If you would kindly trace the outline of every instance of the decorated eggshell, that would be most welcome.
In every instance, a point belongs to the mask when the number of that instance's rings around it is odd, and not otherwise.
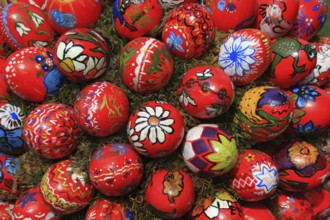
[[[92,183],[95,188],[104,195],[109,196],[123,196],[128,194],[134,190],[139,184],[142,178],[143,174],[143,165],[141,160],[139,156],[131,145],[124,143],[113,143],[100,147],[93,155],[89,164],[89,176]]]
[[[267,72],[268,80],[277,86],[284,89],[288,89],[299,84],[312,70],[316,64],[316,59],[317,53],[315,48],[316,47],[304,40],[299,38],[294,38],[284,37],[273,40],[272,45],[272,60],[269,68]]]
[[[4,58],[0,58],[0,102],[4,101],[9,97],[8,90],[9,88],[7,83],[5,77],[4,67],[6,63],[6,59]]]
[[[156,34],[158,28],[161,22],[163,16],[163,12],[162,8],[160,4],[157,0],[149,0],[133,1],[129,0],[125,1],[121,0],[115,0],[113,7],[113,18],[112,18],[117,34],[121,37],[126,38],[131,40],[135,38],[144,36],[148,35],[152,35]]]
[[[159,2],[161,5],[163,9],[172,9],[182,4],[191,3],[195,3],[198,1],[194,0],[159,0]]]
[[[0,200],[3,201],[16,199],[20,191],[19,190],[15,185],[17,184],[17,175],[19,167],[18,162],[18,158],[15,157],[4,153],[0,151]]]
[[[57,41],[54,47],[54,52],[57,56],[54,56],[54,62],[61,72],[65,75],[67,79],[73,82],[84,82],[89,81],[98,77],[105,73],[108,67],[109,63],[109,52],[106,41],[100,34],[95,31],[91,29],[83,28],[77,28],[69,31],[60,36]]]
[[[262,219],[267,220],[276,220],[275,216],[274,215],[263,203],[257,202],[246,203],[242,205],[243,215],[243,219],[246,220],[258,220]]]
[[[108,200],[102,198],[94,201],[93,203],[88,209],[85,216],[85,219],[90,220],[108,219],[133,220],[133,217],[131,211],[124,205],[120,203],[116,202],[112,202]]]
[[[290,124],[293,113],[293,104],[285,92],[275,87],[267,86],[260,86],[249,89],[245,92],[240,101],[238,109],[235,114],[234,123],[238,131],[244,139],[256,142],[263,142],[271,140],[283,133]]]
[[[182,153],[183,155],[184,161],[190,170],[195,173],[201,176],[206,177],[212,177],[219,176],[227,172],[234,167],[238,157],[238,152],[235,139],[229,132],[222,128],[214,124],[200,124],[190,129],[187,133],[184,140]]]
[[[37,155],[43,158],[52,159],[57,159],[65,157],[72,153],[76,148],[80,142],[80,131],[73,115],[73,109],[70,107],[60,103],[48,103],[37,106],[27,117],[24,127],[24,139],[29,148]]]
[[[108,136],[115,133],[124,126],[126,125],[126,122],[129,116],[129,105],[128,100],[125,93],[120,88],[115,85],[108,82],[96,82],[89,85],[82,89],[76,98],[74,105],[74,115],[81,129],[85,132],[91,135],[99,137],[103,137]]]
[[[0,219],[3,220],[13,220],[14,216],[13,217],[12,211],[14,204],[6,202],[0,202]]]
[[[319,220],[321,220],[326,219],[330,217],[330,203],[329,205],[330,197],[330,192],[326,190],[326,189],[322,187],[318,187],[318,188],[304,192],[303,195],[310,203],[313,211],[313,215],[314,219]]]
[[[90,26],[95,24],[99,19],[101,14],[102,8],[102,1],[88,0],[78,0],[80,1],[72,0],[52,0],[46,5],[46,10],[49,18],[49,22],[53,29],[58,33],[62,34],[67,31],[76,28],[86,28]]]
[[[269,197],[276,191],[278,184],[279,180],[278,175],[278,171],[271,157],[261,151],[252,149],[249,149],[239,154],[237,162],[233,169],[230,172],[229,185],[237,194],[242,200],[251,202],[258,201],[262,200]]]
[[[3,38],[8,45],[10,47],[15,50],[26,47],[36,46],[43,47],[49,46],[53,40],[54,32],[51,27],[47,20],[46,16],[42,10],[36,6],[24,3],[13,3],[3,8],[0,13],[0,32]]]
[[[182,78],[176,93],[179,97],[179,102],[182,108],[189,114],[197,118],[207,119],[216,117],[226,112],[234,101],[234,96],[235,96],[233,83],[223,70],[219,68],[212,66],[206,65],[194,67],[188,70]]]
[[[171,78],[173,73],[174,65],[172,57],[165,44],[160,41],[153,38],[140,37],[131,41],[125,45],[122,49],[120,53],[119,61],[119,70],[122,75],[122,79],[124,84],[130,89],[134,91],[142,94],[150,92],[154,92],[166,86]]]
[[[259,30],[255,29],[243,29],[235,32],[229,35],[221,44],[220,49],[218,60],[218,64],[231,79],[236,85],[245,85],[250,83],[256,79],[264,73],[267,69],[270,64],[271,60],[271,49],[270,38],[263,32]]]
[[[171,219],[175,219],[183,216],[191,209],[195,199],[195,192],[192,179],[189,174],[181,170],[168,170],[165,169],[161,170],[157,170],[152,173],[150,178],[147,183],[145,194],[145,200],[148,206],[152,213],[162,218]]]
[[[89,185],[88,177],[87,173],[80,169],[80,165],[71,160],[64,160],[51,165],[48,169],[44,175],[41,180],[40,189],[44,202],[54,211],[59,214],[71,214],[82,210],[87,206],[94,195],[94,189],[90,183]]]
[[[201,204],[195,206],[190,214],[186,219],[189,220],[225,220],[223,219],[232,220],[243,220],[242,208],[240,204],[234,196],[224,189],[218,189],[213,197],[204,199]]]
[[[278,38],[283,36],[290,31],[291,28],[297,17],[299,8],[299,1],[297,0],[294,1],[290,0],[257,0],[258,8],[258,12],[256,22],[256,27],[267,34],[271,39]]]
[[[298,140],[293,140],[287,143],[282,143],[283,147],[279,147],[275,148],[272,157],[278,169],[280,181],[279,186],[283,189],[289,191],[304,191],[312,189],[322,184],[326,180],[329,175],[329,166],[324,152],[320,150],[316,147],[311,144],[304,141]]]
[[[147,157],[158,158],[167,156],[173,153],[179,146],[184,136],[184,121],[179,111],[171,104],[159,101],[148,101],[137,108],[137,110],[130,116],[127,128],[128,137],[130,142],[138,153]]]
[[[62,74],[55,65],[53,59],[53,51],[49,49],[38,47],[28,47],[16,51],[9,56],[6,61],[5,74],[6,81],[11,91],[21,98],[33,102],[42,102],[47,97],[57,94],[62,86],[64,78]]]
[[[215,35],[215,29],[213,21],[210,14],[204,6],[200,4],[194,3],[186,3],[188,4],[183,4],[172,10],[168,16],[165,23],[162,34],[162,39],[166,46],[171,52],[173,54],[183,59],[198,58],[202,56],[208,49],[213,43]]]
[[[12,212],[15,220],[25,219],[38,220],[57,220],[61,217],[57,215],[47,207],[42,198],[42,194],[41,194],[39,186],[35,187],[27,190],[18,197],[13,208]]]

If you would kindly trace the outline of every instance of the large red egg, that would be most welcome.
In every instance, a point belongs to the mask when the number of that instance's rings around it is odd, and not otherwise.
[[[55,65],[53,59],[53,51],[49,49],[38,47],[28,47],[16,51],[9,56],[6,61],[6,66],[4,67],[6,80],[11,91],[21,98],[33,102],[42,102],[47,97],[56,95],[62,86],[64,78],[62,74]]]
[[[50,45],[53,42],[54,32],[47,20],[46,16],[42,10],[36,6],[24,3],[13,3],[1,9],[0,16],[0,32],[2,36],[5,41],[12,49],[17,50],[21,48],[35,46],[45,47]]]
[[[242,205],[243,215],[243,219],[246,220],[276,220],[276,218],[272,212],[262,203],[258,202],[254,202],[252,203],[246,203]]]
[[[3,220],[13,220],[14,218],[13,213],[12,215],[12,211],[14,204],[6,202],[0,202],[0,219]]]
[[[276,191],[278,184],[279,180],[278,175],[278,171],[271,157],[261,151],[252,149],[249,149],[239,154],[237,163],[234,167],[230,172],[229,185],[237,194],[242,200],[249,201],[259,201],[269,197]]]
[[[104,195],[109,196],[123,196],[128,194],[134,190],[139,184],[142,179],[143,173],[143,165],[141,160],[138,154],[134,150],[132,146],[125,143],[115,143],[106,145],[99,148],[93,155],[89,164],[89,176],[92,183],[95,188]]]
[[[304,197],[309,201],[312,207],[313,211],[313,216],[315,220],[322,220],[326,219],[330,217],[330,203],[329,205],[330,197],[330,192],[325,189],[326,188],[320,187],[313,190],[310,190],[303,193]]]
[[[177,93],[181,107],[189,114],[195,117],[204,119],[217,117],[227,111],[233,102],[235,93],[234,92],[234,87],[232,82],[225,72],[220,69],[216,67],[207,65],[193,67],[188,70],[182,78],[178,88]]]
[[[171,52],[173,54],[183,59],[198,58],[202,56],[209,48],[213,43],[215,35],[215,30],[213,21],[210,14],[204,6],[200,4],[194,3],[188,3],[179,6],[171,11],[166,20],[163,30],[162,35],[162,39],[166,46]]]
[[[15,157],[4,153],[0,152],[0,200],[3,201],[16,199],[20,191],[18,187],[14,187],[17,186],[17,175],[19,167],[19,163],[18,158]]]
[[[175,219],[184,216],[191,208],[194,202],[195,198],[195,192],[192,179],[189,174],[183,171],[179,170],[167,170],[157,170],[152,173],[150,178],[147,183],[147,187],[145,193],[145,200],[148,205],[150,210],[156,215],[162,218],[171,219]]]
[[[231,79],[236,85],[245,85],[250,83],[262,75],[267,69],[271,62],[271,49],[270,38],[263,32],[259,30],[255,29],[242,29],[244,30],[239,30],[229,35],[221,44],[220,49],[218,60],[218,64]]]
[[[73,109],[70,107],[60,103],[50,103],[46,104],[43,104],[35,108],[27,117],[24,127],[24,138],[29,148],[37,155],[43,158],[52,159],[57,159],[65,157],[72,153],[76,148],[80,142],[80,131],[73,115]]]
[[[9,97],[8,90],[9,88],[5,78],[5,74],[4,69],[5,69],[4,67],[6,63],[6,59],[2,58],[0,58],[0,101],[4,101],[5,100]]]
[[[90,183],[89,185],[88,177],[87,173],[81,170],[80,166],[71,160],[64,160],[51,165],[48,169],[44,175],[41,180],[40,189],[43,199],[48,206],[58,214],[71,214],[80,211],[86,207],[94,196],[94,189]]]
[[[82,89],[76,98],[74,105],[74,114],[77,121],[81,129],[85,132],[94,136],[101,137],[108,136],[115,133],[125,125],[127,120],[129,116],[129,105],[128,100],[125,93],[120,88],[115,85],[108,82],[96,82],[89,85]]]

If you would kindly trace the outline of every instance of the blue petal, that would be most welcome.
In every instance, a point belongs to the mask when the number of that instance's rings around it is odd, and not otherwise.
[[[312,121],[307,122],[303,127],[305,128],[303,130],[307,132],[309,132],[313,131],[314,126]]]
[[[71,29],[75,28],[75,27],[77,23],[77,19],[73,14],[69,13],[67,13],[65,14],[60,11],[56,10],[51,10],[51,17],[55,24],[61,27],[68,28],[66,29]]]
[[[315,102],[316,100],[314,96],[309,95],[307,96],[308,100]]]
[[[297,103],[296,104],[298,108],[302,108],[306,106],[307,102],[307,100],[301,96],[299,96],[297,100]]]
[[[300,89],[299,87],[296,87],[291,90],[291,91],[296,94],[299,93]]]
[[[180,36],[179,35],[175,37],[175,42],[178,44],[182,44],[183,41],[182,40]]]
[[[24,143],[20,138],[16,137],[17,138],[8,138],[8,144],[9,144],[13,147],[15,148],[22,147]]]
[[[17,129],[10,130],[6,132],[7,137],[9,138],[13,138],[18,137],[22,135],[22,129],[20,128],[15,128]]]
[[[64,78],[61,72],[55,67],[45,75],[44,80],[43,82],[46,88],[46,93],[49,94],[57,94],[59,90],[62,86],[63,84]]]
[[[6,134],[4,130],[0,127],[0,139],[2,137],[6,137]]]

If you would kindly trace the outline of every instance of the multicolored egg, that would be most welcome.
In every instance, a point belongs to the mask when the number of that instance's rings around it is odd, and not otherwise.
[[[60,103],[47,103],[38,106],[28,115],[23,129],[24,131],[24,139],[29,148],[37,155],[43,158],[52,159],[57,159],[65,157],[72,153],[76,148],[80,142],[80,131],[73,115],[73,109],[70,107]]]
[[[63,84],[64,78],[61,72],[57,68],[54,63],[52,50],[46,48],[36,47],[28,47],[16,51],[9,56],[6,61],[6,65],[4,68],[6,81],[11,91],[21,98],[33,102],[42,102],[47,97],[55,95],[58,93]]]
[[[9,87],[6,81],[5,76],[4,67],[6,63],[6,59],[4,58],[0,58],[0,102],[5,101],[9,96],[8,91]]]
[[[76,98],[74,105],[74,115],[81,129],[85,132],[91,135],[99,137],[103,137],[108,136],[115,133],[124,126],[126,125],[126,122],[129,116],[129,105],[128,100],[125,93],[120,88],[115,85],[108,82],[96,82],[89,85],[82,89]]]
[[[52,42],[54,37],[54,32],[49,23],[47,17],[41,9],[33,5],[28,4],[24,3],[12,3],[2,9],[0,13],[0,32],[3,38],[8,45],[10,47],[14,50],[17,50],[21,48],[28,47],[36,46],[41,47],[45,47],[49,46]]]
[[[182,108],[189,114],[197,118],[207,119],[216,117],[226,112],[230,107],[234,100],[235,93],[234,92],[234,87],[232,82],[225,72],[219,68],[212,66],[206,65],[194,67],[188,70],[182,78],[176,93],[179,97],[179,102]]]
[[[206,177],[212,177],[219,176],[227,172],[234,167],[238,157],[238,151],[234,137],[227,131],[214,124],[200,124],[190,129],[187,133],[184,140],[183,145],[183,151],[182,149],[183,158],[186,164],[191,171],[201,176]]]
[[[12,215],[12,211],[14,204],[6,202],[0,202],[0,219],[3,220],[13,220],[14,218],[13,213]]]
[[[303,195],[310,203],[312,207],[313,213],[313,218],[317,220],[321,220],[326,219],[330,217],[330,207],[329,203],[330,199],[330,192],[326,190],[326,189],[322,187],[318,187],[318,188],[304,192]]]
[[[127,128],[128,137],[130,142],[138,153],[147,157],[158,158],[167,156],[173,153],[179,146],[184,136],[184,121],[179,111],[171,104],[160,101],[149,101],[138,107],[138,109],[130,116]]]
[[[277,86],[284,89],[288,89],[299,84],[306,76],[308,76],[316,64],[316,60],[317,53],[315,48],[316,47],[304,40],[299,38],[294,38],[284,37],[273,40],[272,45],[272,61],[269,68],[267,72],[268,80]]]
[[[278,171],[271,157],[261,151],[253,149],[249,149],[239,154],[237,162],[233,169],[230,172],[229,185],[237,194],[242,200],[251,202],[258,201],[262,200],[271,196],[276,190],[279,182]]]
[[[262,203],[258,202],[253,202],[249,203],[246,203],[242,205],[243,215],[243,219],[246,220],[258,220],[262,219],[267,220],[276,220],[276,218],[272,212]]]
[[[87,173],[81,170],[80,166],[71,160],[64,160],[51,165],[48,169],[44,175],[41,180],[40,189],[43,199],[47,206],[48,206],[58,214],[71,214],[80,211],[86,207],[94,196],[94,189],[89,182]]]
[[[155,35],[160,24],[163,16],[163,12],[162,8],[160,4],[157,0],[143,0],[139,1],[123,0],[115,0],[113,7],[113,17],[112,19],[117,33],[120,37],[129,39],[131,40],[135,38],[144,36],[149,35]]]
[[[293,114],[293,104],[285,92],[275,87],[267,86],[260,86],[249,89],[245,92],[239,103],[239,106],[234,118],[234,123],[238,131],[244,139],[256,142],[263,142],[271,140],[283,133],[290,124]]]
[[[222,43],[220,49],[218,60],[218,64],[231,79],[236,85],[245,85],[250,83],[262,75],[267,69],[271,62],[271,45],[270,38],[263,32],[257,29],[243,29],[235,32],[229,35]]]
[[[156,91],[167,85],[173,74],[174,65],[172,57],[165,44],[158,40],[153,38],[139,37],[126,44],[121,50],[119,60],[119,70],[122,76],[122,81],[129,89],[142,94]]]
[[[56,55],[54,57],[54,61],[56,65],[59,69],[66,77],[70,81],[79,83],[89,81],[98,77],[105,73],[108,67],[109,63],[109,50],[107,44],[105,40],[100,34],[95,31],[91,29],[83,28],[78,28],[68,31],[59,37],[54,47],[54,51]]]
[[[322,184],[329,176],[329,166],[324,152],[318,149],[318,148],[307,142],[299,140],[293,140],[287,143],[282,143],[283,147],[279,147],[275,148],[272,154],[273,161],[275,162],[277,169],[278,167],[280,182],[279,187],[285,190],[290,191],[295,191],[299,192],[303,191],[310,190]]]
[[[195,198],[195,192],[192,179],[189,174],[181,170],[165,170],[157,170],[152,173],[150,178],[147,183],[146,187],[145,196],[145,200],[148,206],[152,213],[162,218],[171,219],[175,219],[184,216],[192,208]]]
[[[18,158],[4,153],[0,151],[0,200],[3,201],[16,199],[20,192],[19,188],[15,187],[17,186],[17,175],[19,168],[18,162],[19,164]]]
[[[210,14],[204,6],[200,4],[194,3],[186,3],[188,4],[183,4],[172,10],[168,16],[165,23],[162,34],[162,40],[171,53],[183,59],[198,58],[202,56],[210,47],[213,43],[215,35],[215,27],[212,19]]]

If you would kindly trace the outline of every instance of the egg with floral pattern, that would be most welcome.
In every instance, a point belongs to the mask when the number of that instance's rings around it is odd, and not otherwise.
[[[8,90],[9,88],[5,78],[4,67],[6,63],[6,59],[4,58],[0,58],[0,102],[4,101],[9,97]]]
[[[7,201],[11,200],[16,199],[20,192],[19,187],[16,186],[20,184],[17,181],[18,177],[19,163],[18,158],[14,156],[0,152],[0,200],[3,201]]]
[[[13,220],[14,218],[13,213],[12,215],[12,211],[14,204],[7,202],[2,202],[4,201],[0,202],[0,219],[3,220]]]
[[[83,28],[76,28],[68,31],[59,37],[54,47],[54,54],[55,52],[54,60],[55,64],[68,80],[79,83],[89,81],[94,79],[100,76],[106,72],[109,64],[109,52],[107,44],[104,38],[100,34],[95,31],[91,29]]]
[[[46,48],[36,47],[30,47],[26,48],[23,48],[14,52],[7,58],[5,67],[4,67],[6,82],[13,93],[25,100],[33,102],[41,102],[45,100],[45,98],[57,95],[63,84],[64,78],[61,72],[57,68],[54,63],[52,50]]]

